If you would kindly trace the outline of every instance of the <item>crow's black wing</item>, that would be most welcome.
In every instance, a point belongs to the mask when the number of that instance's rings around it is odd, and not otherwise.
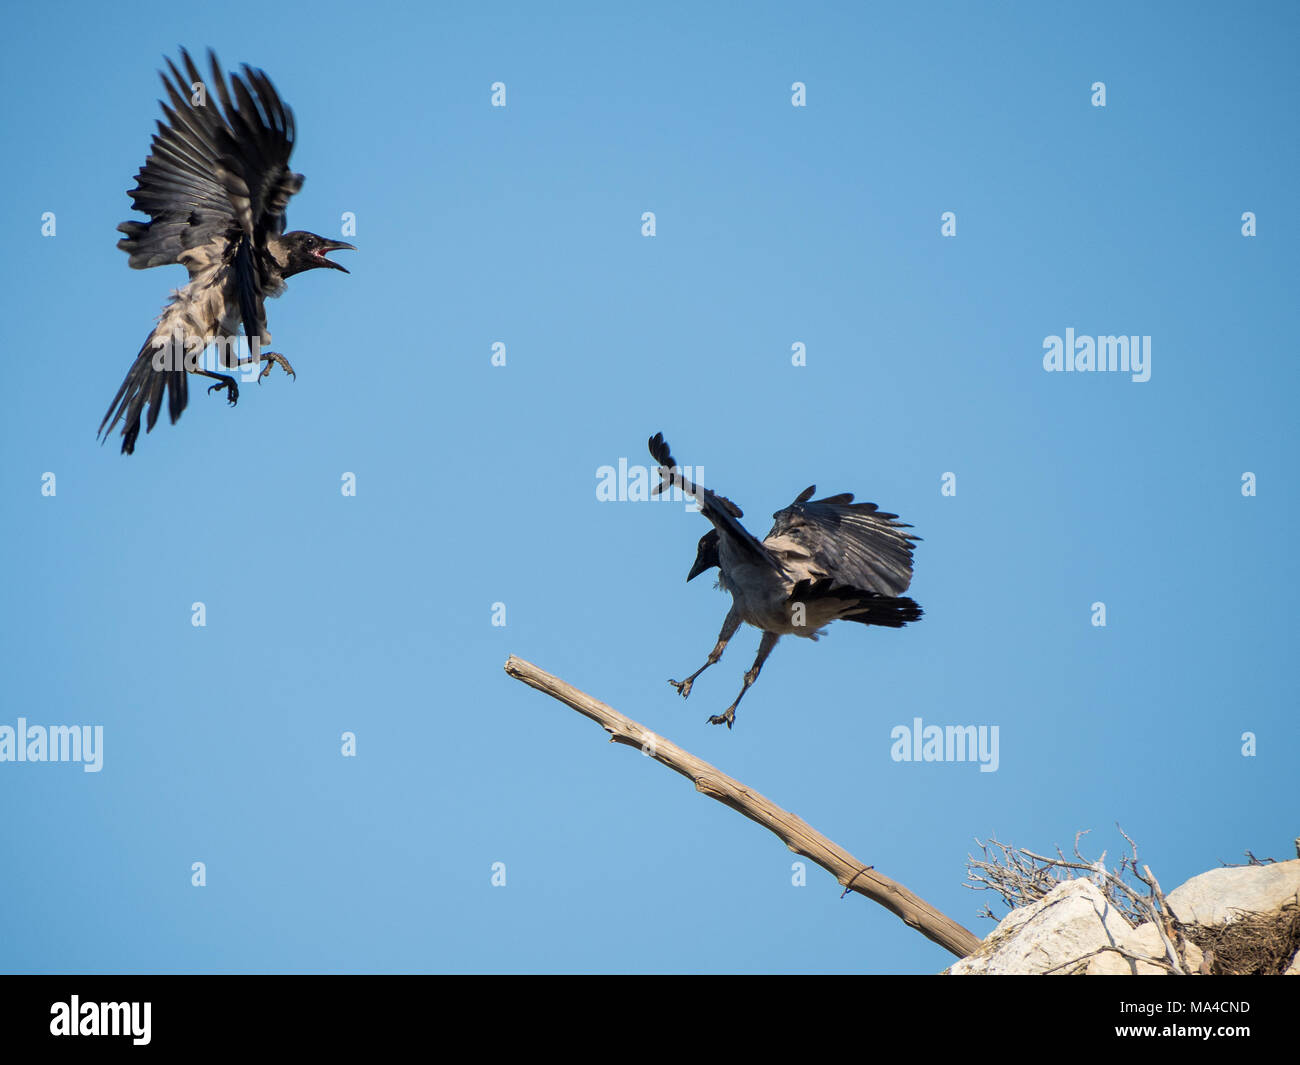
[[[763,543],[775,556],[799,556],[803,568],[815,576],[831,579],[836,585],[885,596],[898,596],[910,586],[912,572],[912,544],[919,538],[901,531],[912,526],[897,521],[897,515],[879,511],[873,503],[853,503],[853,494],[846,493],[810,502],[815,486],[807,488],[790,506],[773,514],[775,524]]]
[[[251,337],[265,334],[264,256],[266,235],[284,232],[286,204],[304,180],[287,167],[294,142],[294,119],[265,74],[246,66],[227,83],[215,55],[209,52],[212,79],[205,84],[191,56],[182,49],[183,74],[169,59],[162,80],[171,104],[161,103],[166,122],[159,122],[149,155],[130,194],[134,208],[150,216],[150,222],[128,221],[117,227],[126,236],[118,243],[136,269],[180,262],[194,274],[221,264],[232,270],[245,332]]]

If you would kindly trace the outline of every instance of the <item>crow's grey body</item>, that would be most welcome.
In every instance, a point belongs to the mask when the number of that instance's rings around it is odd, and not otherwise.
[[[169,60],[170,77],[162,76],[170,103],[161,104],[168,122],[159,122],[150,153],[130,194],[134,208],[150,216],[149,222],[126,221],[117,228],[125,235],[118,244],[136,270],[175,263],[188,269],[189,283],[173,294],[100,424],[104,438],[123,420],[123,453],[132,453],[146,405],[148,409],[146,432],[154,428],[166,394],[171,421],[176,422],[187,403],[187,373],[197,373],[215,379],[233,404],[239,392],[234,378],[197,367],[203,348],[216,342],[219,364],[226,369],[266,362],[262,377],[274,362],[293,373],[284,356],[261,350],[272,341],[266,325],[265,300],[282,294],[288,276],[317,267],[345,268],[325,258],[325,252],[352,246],[304,232],[284,233],[287,200],[302,187],[303,177],[287,167],[294,143],[294,119],[263,72],[246,67],[227,84],[215,56],[210,53],[212,78],[206,85],[188,52],[181,51],[184,74]],[[232,349],[241,326],[252,348],[251,356],[239,360]]]
[[[671,682],[685,698],[697,676],[717,661],[742,621],[764,631],[756,663],[746,675],[744,689],[724,714],[710,717],[711,723],[733,725],[736,706],[758,675],[763,663],[782,635],[795,635],[816,640],[832,621],[844,619],[870,625],[898,628],[921,617],[921,607],[903,594],[911,583],[913,542],[919,539],[901,530],[911,528],[869,503],[854,503],[851,493],[811,501],[816,486],[808,487],[790,506],[774,514],[775,525],[761,543],[740,524],[741,510],[731,501],[685,479],[661,433],[649,441],[650,452],[660,467],[661,484],[654,491],[676,486],[696,499],[713,529],[702,537],[688,581],[712,566],[719,567],[719,584],[734,600],[716,644],[704,666],[682,682]]]

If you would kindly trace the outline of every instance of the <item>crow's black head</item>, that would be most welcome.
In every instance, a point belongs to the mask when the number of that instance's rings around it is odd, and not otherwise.
[[[716,529],[711,529],[699,540],[696,559],[688,575],[688,582],[707,569],[720,566],[719,549],[719,535]]]
[[[280,245],[287,252],[285,265],[281,272],[282,277],[286,277],[315,268],[328,267],[348,273],[345,267],[327,258],[326,253],[333,250],[356,250],[353,245],[344,242],[332,240],[306,231],[294,231],[285,234],[279,238]]]

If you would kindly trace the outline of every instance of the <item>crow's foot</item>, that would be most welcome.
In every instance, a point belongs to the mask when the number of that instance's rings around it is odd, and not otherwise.
[[[259,386],[262,379],[269,375],[274,365],[279,365],[290,378],[296,379],[296,374],[290,363],[283,355],[273,352],[261,353],[261,358],[266,364],[258,375]]]
[[[729,708],[721,715],[713,715],[708,720],[710,724],[716,725],[725,724],[731,730],[735,717],[735,706]]]
[[[239,393],[238,386],[234,378],[222,375],[216,384],[208,388],[209,394],[215,391],[226,390],[229,405],[233,406],[237,404]]]
[[[689,678],[681,682],[669,679],[669,683],[677,689],[679,695],[684,698],[689,696],[693,683],[693,678]]]

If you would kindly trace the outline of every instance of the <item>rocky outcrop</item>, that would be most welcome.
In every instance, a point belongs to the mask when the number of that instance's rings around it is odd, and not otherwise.
[[[1178,968],[1190,975],[1212,972],[1264,972],[1300,975],[1300,860],[1215,869],[1192,878],[1165,896],[1173,923],[1172,940],[1180,941]],[[1152,921],[1132,927],[1090,879],[1066,880],[1036,903],[1011,911],[973,954],[946,970],[952,975],[1013,974],[1166,975],[1171,972],[1165,938]]]
[[[1070,962],[1110,943],[1129,931],[1129,925],[1090,880],[1077,879],[1065,881],[1036,903],[1012,911],[986,939],[978,951],[953,965],[947,972],[955,975],[1041,974],[1053,969],[1063,973],[1082,969],[1082,965],[1069,966]]]
[[[1228,924],[1248,912],[1267,913],[1280,910],[1300,900],[1300,859],[1272,864],[1219,868],[1197,875],[1167,895],[1170,911],[1180,922],[1207,926]]]
[[[1167,948],[1155,924],[1147,922],[1125,932],[1114,944],[1125,952],[1108,951],[1091,959],[1088,964],[1087,975],[1169,975],[1171,971]],[[1205,960],[1202,952],[1194,943],[1187,942],[1178,964],[1189,975],[1199,975]]]

